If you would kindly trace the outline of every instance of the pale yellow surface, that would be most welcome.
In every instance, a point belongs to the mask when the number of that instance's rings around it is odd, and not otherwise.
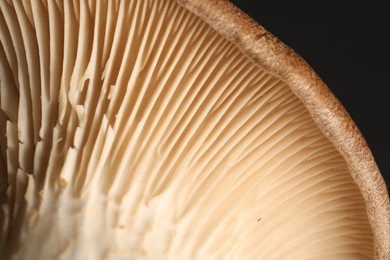
[[[0,96],[1,100],[0,125],[2,155],[0,159],[0,255],[14,255],[21,259],[366,259],[373,257],[373,239],[362,196],[353,181],[344,160],[315,124],[304,106],[284,82],[255,66],[235,47],[198,18],[171,1],[30,1],[0,1]]]

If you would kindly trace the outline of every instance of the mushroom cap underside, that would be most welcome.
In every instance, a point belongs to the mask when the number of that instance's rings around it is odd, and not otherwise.
[[[0,66],[0,130],[1,134],[0,179],[1,208],[0,217],[0,255],[24,258],[35,256],[44,259],[59,257],[64,259],[87,258],[218,259],[224,257],[231,259],[380,258],[389,257],[389,202],[383,180],[361,135],[345,111],[314,72],[292,51],[226,1],[167,1],[1,1]]]

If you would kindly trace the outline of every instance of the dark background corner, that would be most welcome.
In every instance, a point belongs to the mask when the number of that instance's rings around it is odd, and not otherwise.
[[[345,1],[327,0],[311,1],[307,0],[299,1],[284,1],[278,0],[270,1],[232,0],[232,2],[304,58],[323,80],[347,110],[362,133],[372,152],[389,190],[390,186],[390,93],[390,6],[384,1]]]

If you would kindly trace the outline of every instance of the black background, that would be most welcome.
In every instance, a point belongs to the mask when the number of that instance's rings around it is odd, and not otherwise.
[[[384,2],[372,1],[319,0],[313,1],[249,0],[231,1],[305,59],[328,86],[350,114],[365,138],[384,177],[389,190],[390,182],[390,128],[389,124],[390,119],[390,8]]]

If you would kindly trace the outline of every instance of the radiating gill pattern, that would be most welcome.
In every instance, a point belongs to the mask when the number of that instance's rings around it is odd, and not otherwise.
[[[12,1],[0,0],[0,131],[1,135],[0,178],[1,207],[0,222],[0,254],[25,259],[34,256],[44,259],[279,259],[364,259],[373,257],[373,239],[363,199],[352,179],[344,160],[315,124],[306,109],[283,81],[255,66],[239,50],[200,19],[170,0],[158,1]]]

